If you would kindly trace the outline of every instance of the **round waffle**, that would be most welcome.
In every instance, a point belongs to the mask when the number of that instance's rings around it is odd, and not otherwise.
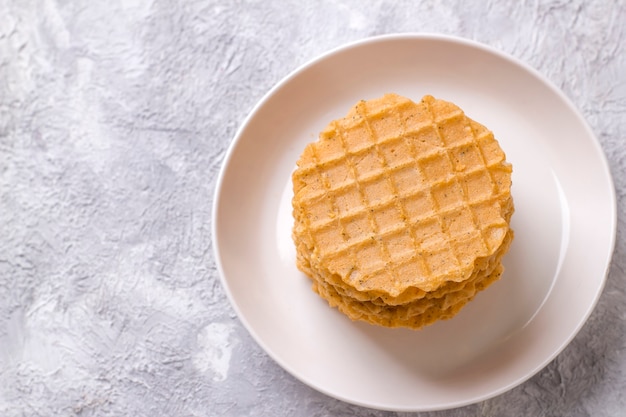
[[[294,196],[292,201],[294,219],[293,238],[296,245],[298,267],[313,279],[315,291],[352,318],[385,325],[404,325],[417,329],[432,319],[400,320],[401,316],[408,318],[406,311],[427,311],[434,319],[453,316],[458,310],[449,303],[433,303],[455,293],[470,294],[461,289],[486,287],[478,282],[492,282],[513,235],[508,225],[514,208],[510,192],[511,168],[492,133],[480,124],[467,117],[461,109],[452,103],[425,96],[419,104],[393,93],[380,98],[357,103],[344,118],[332,121],[320,135],[319,140],[307,146],[299,159],[293,177]],[[475,295],[473,291],[461,305]]]

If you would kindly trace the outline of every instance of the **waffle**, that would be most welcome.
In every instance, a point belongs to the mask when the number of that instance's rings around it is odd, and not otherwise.
[[[474,298],[478,292],[484,289],[500,278],[503,270],[500,260],[508,248],[512,235],[508,234],[507,243],[503,248],[500,255],[484,270],[477,271],[470,279],[451,288],[446,292],[440,292],[429,294],[417,300],[400,305],[389,305],[376,300],[368,301],[359,301],[345,294],[341,288],[336,287],[317,276],[313,276],[313,290],[326,299],[331,307],[336,307],[347,316],[354,320],[359,320],[388,327],[407,327],[417,329],[436,321],[451,318],[466,304]]]
[[[340,294],[336,288],[314,281],[313,290],[326,299],[331,307],[336,307],[349,318],[387,327],[405,327],[418,329],[437,321],[451,318],[459,312],[476,294],[480,289],[477,282],[468,283],[463,287],[439,298],[427,299],[422,299],[415,302],[400,306],[383,306],[367,302],[361,303]],[[488,285],[499,278],[503,267],[499,265],[491,274],[478,276],[476,281],[480,281],[481,285]]]
[[[313,289],[351,318],[378,324],[419,328],[432,319],[415,319],[418,313],[406,315],[406,311],[430,311],[435,319],[453,316],[458,310],[449,305],[424,310],[424,306],[467,288],[483,288],[478,281],[491,282],[513,236],[508,224],[514,209],[511,194],[511,168],[492,133],[482,125],[469,118],[454,104],[426,95],[419,104],[393,93],[381,98],[357,103],[344,118],[333,121],[321,132],[319,139],[305,147],[292,176],[294,192],[292,203],[294,219],[293,237],[297,253],[297,266],[314,281]],[[476,294],[463,297],[466,302]]]

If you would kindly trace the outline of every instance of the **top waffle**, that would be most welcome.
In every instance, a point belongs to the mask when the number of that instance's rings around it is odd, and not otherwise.
[[[492,133],[483,126],[469,118],[454,104],[426,95],[419,104],[393,93],[381,98],[357,103],[344,118],[331,122],[321,134],[319,140],[306,146],[293,175],[294,239],[301,269],[313,270],[335,285],[375,297],[396,298],[407,302],[456,282],[467,281],[477,269],[481,271],[503,244],[507,235],[513,207],[510,191],[511,168]]]

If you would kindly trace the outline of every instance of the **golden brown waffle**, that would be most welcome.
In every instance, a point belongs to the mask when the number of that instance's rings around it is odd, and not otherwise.
[[[326,299],[331,307],[335,307],[352,319],[389,327],[405,327],[418,329],[439,320],[449,319],[459,312],[462,307],[472,300],[478,291],[478,283],[473,281],[468,283],[463,287],[439,298],[419,300],[415,302],[400,306],[382,306],[366,302],[358,302],[342,295],[333,287],[314,281],[313,290]],[[490,274],[479,277],[480,285],[484,288],[499,278],[502,272],[503,267],[499,264],[497,269]]]
[[[454,104],[425,95],[420,104],[394,94],[388,94],[381,98],[357,103],[344,118],[331,122],[316,141],[306,147],[293,174],[294,197],[293,204],[294,223],[293,236],[297,251],[298,267],[320,283],[320,289],[326,284],[334,290],[322,291],[322,296],[335,292],[355,301],[390,306],[406,304],[437,293],[444,294],[465,286],[466,281],[485,269],[502,246],[508,233],[513,204],[510,193],[511,167],[491,132],[469,118]]]
[[[406,327],[418,329],[435,321],[450,318],[481,291],[500,278],[503,268],[500,262],[501,258],[506,252],[512,239],[512,233],[508,233],[505,244],[494,259],[486,266],[485,270],[478,270],[467,280],[461,283],[457,283],[446,292],[439,291],[432,293],[427,293],[425,297],[400,305],[388,305],[379,300],[359,301],[345,294],[342,289],[334,286],[316,275],[312,275],[313,281],[313,290],[326,299],[331,307],[336,307],[342,312],[354,320],[360,320],[389,327]]]

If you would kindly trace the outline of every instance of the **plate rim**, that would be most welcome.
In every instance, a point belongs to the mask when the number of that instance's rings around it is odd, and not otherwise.
[[[496,397],[522,384],[537,374],[558,356],[572,341],[579,333],[596,307],[605,288],[616,245],[617,227],[617,197],[613,178],[607,157],[598,138],[582,114],[565,93],[543,74],[525,62],[496,48],[480,42],[456,35],[428,32],[399,32],[366,37],[339,45],[306,61],[288,73],[276,83],[259,99],[239,125],[224,155],[215,184],[211,209],[211,229],[213,256],[220,281],[231,306],[244,327],[264,352],[283,369],[300,382],[330,397],[352,404],[372,409],[401,412],[422,411],[433,411],[457,408],[474,404]],[[604,265],[601,282],[594,297],[575,328],[553,353],[545,358],[533,369],[528,371],[525,375],[497,389],[471,399],[448,403],[444,405],[420,408],[416,407],[391,407],[379,404],[375,401],[364,403],[335,393],[307,380],[292,369],[291,366],[269,348],[255,330],[240,309],[229,286],[222,262],[219,242],[218,215],[226,172],[246,128],[254,117],[276,93],[301,73],[335,55],[370,44],[390,41],[441,41],[479,50],[500,58],[530,74],[545,86],[551,90],[577,119],[585,129],[600,160],[607,182],[611,215],[609,248]]]

